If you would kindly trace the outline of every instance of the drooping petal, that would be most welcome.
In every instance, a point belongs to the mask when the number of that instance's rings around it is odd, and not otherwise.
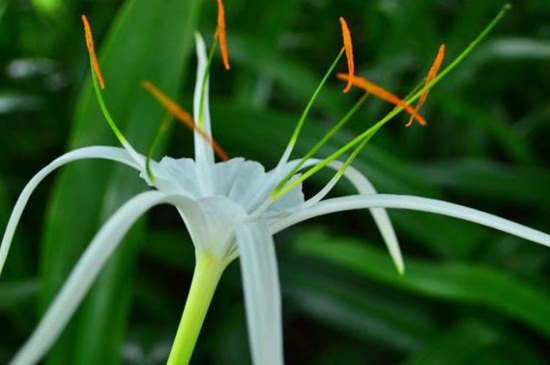
[[[157,191],[148,191],[133,198],[127,202],[106,222],[93,239],[88,247],[81,257],[57,296],[42,318],[39,324],[27,342],[19,351],[11,362],[10,365],[27,365],[34,364],[40,360],[54,343],[74,313],[100,271],[117,247],[122,238],[138,218],[153,206],[163,203],[170,202],[176,198]],[[183,204],[180,198],[178,204]]]
[[[382,236],[394,263],[400,273],[404,273],[404,264],[402,255],[396,235],[387,212],[384,208],[370,208],[369,210]],[[350,165],[344,170],[343,175],[357,190],[361,194],[368,195],[377,194],[376,190],[367,177]],[[315,196],[307,200],[302,207],[297,207],[296,210],[306,209],[316,204],[323,199],[340,179],[340,174],[337,173]],[[338,171],[343,167],[344,163],[335,160],[329,163],[328,167]],[[322,160],[310,159],[303,164],[304,168],[317,164]],[[300,161],[292,161],[297,163]]]
[[[471,208],[443,201],[414,196],[382,194],[374,195],[358,195],[335,198],[319,202],[318,204],[306,210],[299,211],[270,225],[272,232],[276,233],[288,227],[311,218],[327,214],[344,211],[368,208],[390,208],[421,211],[435,213],[469,221],[490,227],[550,247],[550,235],[503,218]]]
[[[273,238],[266,223],[261,221],[243,222],[235,226],[236,237],[239,249],[241,270],[243,282],[246,310],[248,330],[253,362],[256,365],[283,365],[283,359],[281,300],[279,279]]]
[[[21,193],[12,212],[6,228],[0,248],[0,276],[4,266],[14,234],[20,218],[27,203],[31,195],[36,188],[45,177],[56,169],[67,163],[78,160],[87,159],[106,159],[122,163],[141,171],[141,168],[129,154],[126,150],[122,148],[101,146],[93,146],[79,149],[69,152],[57,158],[37,173],[27,184]]]
[[[399,243],[389,216],[384,208],[369,208],[370,212],[382,236],[394,263],[397,269],[400,273],[404,273],[404,263]],[[356,188],[360,194],[377,194],[376,190],[369,180],[355,168],[348,166],[344,172],[344,175],[352,184]],[[340,169],[342,163],[338,161],[334,161],[328,166],[336,169]]]

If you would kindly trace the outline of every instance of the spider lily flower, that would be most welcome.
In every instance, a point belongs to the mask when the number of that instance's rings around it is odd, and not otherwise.
[[[106,109],[100,90],[104,86],[93,50],[93,43],[87,23],[84,19],[93,70],[92,76],[99,102],[110,125],[124,147],[92,146],[78,149],[61,156],[37,173],[26,186],[18,199],[7,226],[0,249],[0,273],[3,266],[20,217],[34,189],[49,173],[70,162],[86,159],[105,159],[131,166],[152,189],[137,195],[121,206],[99,230],[72,271],[66,282],[27,342],[11,361],[13,365],[35,364],[44,356],[67,324],[97,276],[125,234],[137,219],[154,206],[168,203],[176,208],[189,232],[195,247],[196,265],[191,288],[167,364],[188,364],[202,324],[219,280],[228,264],[238,258],[241,267],[250,345],[254,365],[283,365],[282,316],[281,294],[273,234],[310,218],[335,212],[358,209],[370,209],[399,271],[403,272],[404,266],[397,240],[385,208],[405,209],[431,212],[467,220],[495,228],[550,247],[550,235],[535,230],[487,213],[443,201],[411,196],[377,194],[367,177],[349,165],[355,155],[380,127],[405,107],[402,101],[395,103],[397,107],[378,123],[331,156],[321,160],[312,157],[318,148],[300,159],[289,159],[311,102],[306,109],[280,161],[273,170],[266,171],[260,163],[238,157],[225,160],[225,155],[213,140],[209,110],[208,89],[210,61],[202,38],[196,35],[198,66],[194,98],[194,118],[190,117],[150,83],[144,85],[177,119],[193,120],[195,159],[166,157],[157,162],[135,151],[119,130]],[[336,171],[334,178],[316,195],[306,200],[302,192],[302,182],[324,166]],[[325,199],[326,194],[341,177],[349,180],[357,190],[357,194],[335,198]],[[458,62],[454,62],[436,78],[434,71],[422,89],[406,101],[406,105],[423,97],[436,82]],[[320,147],[353,113],[354,107],[320,143]],[[351,86],[360,84],[351,71],[345,78]],[[348,159],[341,162],[336,159],[348,151],[352,151]],[[332,73],[340,53],[327,75]],[[216,163],[215,154],[224,160]],[[473,43],[480,41],[485,32]],[[221,41],[221,28],[217,34]]]

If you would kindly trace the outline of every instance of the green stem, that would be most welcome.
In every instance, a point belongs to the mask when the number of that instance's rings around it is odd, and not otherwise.
[[[190,360],[201,328],[218,283],[225,268],[225,263],[210,256],[202,255],[198,254],[190,290],[188,296],[178,329],[167,363],[167,365],[187,365]]]

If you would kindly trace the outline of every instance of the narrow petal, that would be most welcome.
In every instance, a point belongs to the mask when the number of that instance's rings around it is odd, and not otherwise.
[[[474,209],[443,201],[413,196],[382,194],[375,195],[358,195],[335,198],[320,202],[309,209],[297,212],[271,225],[272,233],[278,232],[288,227],[311,218],[331,213],[368,208],[390,208],[421,211],[444,215],[480,224],[550,247],[550,235],[528,227],[497,216]]]
[[[208,136],[212,136],[209,106],[209,90],[208,61],[206,51],[206,47],[203,39],[199,33],[195,33],[196,52],[198,64],[197,65],[197,73],[194,94],[194,100],[193,105],[194,111],[193,115],[196,122]],[[209,144],[205,143],[204,139],[195,132],[195,159],[198,163],[204,161],[211,164],[214,163],[214,156],[212,148]]]
[[[340,16],[340,20],[342,31],[343,40],[344,46],[344,50],[345,50],[348,67],[348,73],[350,77],[346,86],[343,93],[348,93],[352,86],[351,77],[353,77],[355,72],[354,67],[353,48],[351,36],[348,26],[344,18]]]
[[[209,105],[209,88],[208,63],[204,41],[199,33],[195,33],[196,49],[198,62],[197,69],[197,76],[194,93],[194,116],[195,122],[208,136],[212,137],[211,127]],[[206,142],[196,131],[194,134],[195,160],[197,164],[197,171],[200,181],[202,181],[201,189],[205,195],[212,195],[214,188],[213,184],[214,180],[212,165],[215,163],[214,156],[214,152],[212,146]]]
[[[356,76],[352,76],[342,73],[336,74],[339,79],[350,82],[355,86],[360,88],[389,103],[393,104],[398,107],[405,109],[418,123],[422,125],[426,125],[425,119],[419,114],[408,104],[403,100],[394,94],[384,89],[378,85],[364,78]]]
[[[129,154],[125,149],[113,147],[94,146],[79,149],[69,152],[56,159],[37,173],[27,184],[21,193],[12,212],[6,228],[0,248],[0,276],[6,260],[17,225],[25,207],[32,193],[44,178],[54,170],[70,162],[85,159],[105,159],[119,162],[140,170],[141,168]]]
[[[235,228],[240,257],[240,263],[243,282],[249,338],[254,365],[283,365],[281,298],[278,271],[273,239],[266,223],[262,221],[238,223]]]
[[[39,324],[27,342],[19,351],[10,363],[12,365],[25,365],[34,364],[40,360],[54,343],[63,330],[81,302],[99,273],[116,248],[123,237],[137,219],[153,206],[169,201],[171,197],[157,191],[148,191],[137,196],[127,202],[103,225],[79,260],[62,288],[42,318]]]
[[[395,265],[401,275],[404,271],[404,264],[402,255],[394,229],[386,210],[382,208],[369,208],[370,212],[382,236]],[[368,178],[352,166],[348,166],[342,174],[357,190],[361,195],[368,195],[377,194],[376,190]],[[336,174],[323,189],[313,197],[307,200],[304,204],[304,208],[308,208],[316,204],[324,198],[337,182],[340,178],[340,174]],[[344,164],[339,161],[333,161],[327,166],[338,171]],[[314,159],[310,159],[302,166],[305,168],[317,164],[321,160]]]

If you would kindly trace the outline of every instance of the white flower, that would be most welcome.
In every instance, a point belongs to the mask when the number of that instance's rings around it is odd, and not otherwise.
[[[127,143],[122,142],[125,148],[94,146],[72,151],[56,159],[32,178],[19,197],[11,216],[0,249],[0,271],[4,265],[12,238],[23,210],[31,194],[44,177],[59,167],[73,161],[92,158],[107,159],[133,167],[153,189],[135,196],[118,209],[98,232],[78,262],[31,337],[10,363],[15,365],[34,364],[42,358],[55,341],[79,305],[100,271],[132,224],[152,207],[161,204],[172,204],[181,215],[195,245],[197,264],[192,286],[183,316],[169,363],[187,363],[219,278],[228,264],[239,257],[243,281],[247,321],[253,362],[258,365],[283,364],[281,297],[273,235],[290,226],[316,216],[353,209],[370,209],[399,271],[403,272],[403,262],[395,234],[384,208],[409,209],[437,213],[475,222],[507,232],[550,247],[550,235],[529,228],[483,212],[449,203],[420,197],[378,194],[365,176],[355,169],[335,160],[321,160],[310,159],[289,161],[292,143],[275,169],[267,172],[261,164],[241,158],[215,163],[212,144],[195,131],[195,159],[176,159],[165,157],[159,162],[152,162],[148,171],[145,157],[139,154]],[[211,137],[208,97],[208,74],[205,47],[201,38],[197,37],[198,70],[194,100],[195,119],[206,134]],[[300,170],[328,162],[327,166],[337,171],[336,175],[319,194],[308,200],[303,199],[300,175],[288,177],[300,163]],[[326,194],[341,176],[349,180],[359,192],[355,195],[325,199]],[[182,331],[187,331],[183,340]]]

